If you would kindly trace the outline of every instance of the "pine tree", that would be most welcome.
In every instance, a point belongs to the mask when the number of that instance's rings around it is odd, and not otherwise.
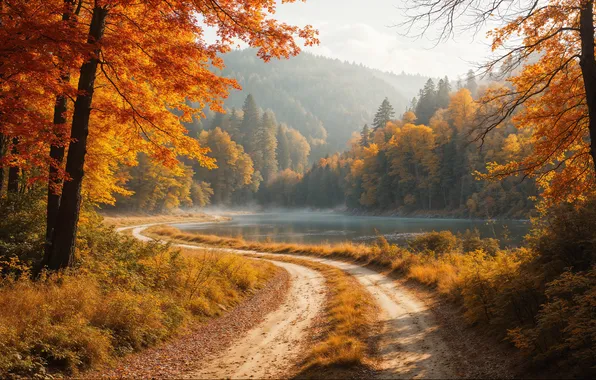
[[[379,108],[374,118],[373,125],[374,126],[373,130],[375,131],[380,128],[384,128],[388,122],[394,118],[395,114],[392,106],[389,102],[387,98],[385,98]]]
[[[257,143],[258,158],[260,162],[255,161],[255,168],[261,172],[265,183],[277,173],[278,169],[278,165],[276,153],[277,147],[277,141],[276,136],[277,124],[274,113],[268,110],[264,114],[257,133],[258,140]]]
[[[239,141],[244,147],[247,153],[252,155],[256,150],[256,135],[260,122],[260,117],[258,108],[253,96],[249,94],[246,99],[243,106],[243,117],[240,129]]]
[[[241,116],[238,115],[238,111],[236,108],[232,108],[229,119],[228,128],[227,132],[229,133],[233,140],[238,141],[239,141],[240,135],[240,131],[242,120]]]
[[[437,108],[437,94],[433,80],[429,79],[426,83],[423,89],[420,90],[420,92],[416,110],[417,121],[422,124],[427,125],[430,119],[434,114]]]
[[[474,97],[478,94],[477,93],[478,86],[476,81],[474,72],[470,70],[467,72],[466,79],[465,89],[466,87],[471,93],[473,98]]]
[[[368,124],[365,124],[362,130],[360,136],[361,134],[360,144],[361,146],[366,147],[371,143],[371,132],[369,126],[368,128]]]
[[[290,154],[289,139],[288,141],[287,130],[288,129],[283,123],[278,127],[277,134],[277,139],[278,143],[277,148],[277,153],[279,168],[280,170],[284,170],[290,168],[292,163]]]
[[[446,77],[439,81],[437,88],[437,104],[438,108],[447,108],[449,104],[450,98],[451,86],[448,78]]]

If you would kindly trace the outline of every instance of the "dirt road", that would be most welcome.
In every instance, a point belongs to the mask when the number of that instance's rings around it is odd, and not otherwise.
[[[305,346],[310,335],[308,331],[317,315],[323,307],[325,295],[324,277],[317,272],[299,265],[281,262],[273,262],[288,271],[293,281],[287,298],[282,306],[277,310],[269,314],[263,322],[249,332],[226,350],[213,358],[207,358],[200,371],[189,373],[185,378],[248,379],[282,378],[288,376],[288,370],[301,359],[301,354],[307,351]]]
[[[384,314],[379,318],[382,322],[382,332],[379,337],[379,350],[380,358],[378,378],[448,378],[461,377],[462,373],[456,367],[461,361],[448,347],[443,336],[438,333],[438,325],[430,311],[425,304],[407,290],[395,284],[393,280],[384,275],[370,269],[354,264],[338,261],[300,255],[283,255],[281,256],[298,257],[302,259],[319,262],[339,268],[352,275],[372,294]],[[153,240],[141,234],[147,226],[141,226],[133,229],[132,233],[136,238],[146,241]],[[258,252],[228,249],[222,248],[208,248],[240,254],[265,254]],[[185,248],[197,248],[197,245],[175,244]],[[274,259],[278,254],[268,254]]]
[[[283,268],[290,274],[291,284],[287,297],[281,307],[267,315],[264,321],[257,326],[238,338],[233,344],[226,349],[213,356],[199,359],[202,363],[200,370],[184,374],[185,378],[217,379],[228,378],[259,378],[283,378],[289,375],[288,371],[302,359],[301,355],[309,351],[305,346],[310,339],[309,329],[313,324],[315,317],[322,311],[326,294],[325,281],[324,277],[318,272],[299,265],[271,260],[275,265]],[[130,228],[134,237],[143,241],[153,240],[141,234],[142,230],[154,224],[140,226],[119,228],[119,232]],[[176,244],[177,247],[196,249],[197,246]]]

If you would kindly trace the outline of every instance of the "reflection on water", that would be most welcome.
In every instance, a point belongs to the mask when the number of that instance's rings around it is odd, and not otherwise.
[[[360,241],[365,242],[374,240],[378,234],[382,234],[391,242],[402,242],[422,232],[449,230],[455,233],[468,230],[478,229],[482,237],[495,237],[501,240],[508,239],[504,242],[510,245],[517,245],[523,241],[523,237],[528,231],[530,223],[523,221],[491,221],[459,219],[403,218],[396,217],[354,216],[328,212],[280,212],[278,213],[262,213],[246,215],[235,215],[231,221],[223,223],[195,224],[177,224],[176,227],[184,231],[235,237],[241,236],[248,240],[262,241],[267,239],[280,242],[313,243],[351,241]]]

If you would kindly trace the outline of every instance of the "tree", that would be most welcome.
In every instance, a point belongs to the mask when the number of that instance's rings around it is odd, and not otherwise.
[[[240,144],[235,143],[230,137],[228,133],[217,127],[211,131],[203,131],[200,136],[200,141],[202,145],[210,148],[210,155],[218,162],[218,168],[211,170],[204,168],[199,165],[195,165],[195,179],[198,181],[204,181],[210,184],[213,192],[212,203],[228,205],[232,204],[232,197],[234,192],[251,185],[255,171],[252,160]]]
[[[288,131],[288,127],[284,124],[280,124],[277,130],[277,139],[278,143],[277,148],[277,154],[279,165],[279,167],[282,171],[291,167],[291,162],[289,140],[287,135]]]
[[[256,146],[258,142],[257,131],[260,124],[260,113],[257,105],[251,93],[246,98],[243,107],[243,117],[240,129],[240,137],[239,142],[243,145],[247,152],[253,157],[257,149]]]
[[[478,86],[476,81],[476,77],[473,71],[469,70],[466,75],[466,81],[465,88],[469,90],[472,96],[473,97],[477,96],[477,92]]]
[[[371,142],[371,132],[368,126],[368,124],[365,124],[360,134],[360,145],[364,147],[367,147]]]
[[[52,243],[55,225],[58,214],[60,203],[60,195],[63,179],[60,173],[63,169],[63,163],[65,151],[65,138],[67,135],[67,121],[68,99],[66,89],[69,84],[71,75],[71,68],[66,64],[67,60],[67,53],[62,49],[57,52],[61,72],[59,80],[65,87],[65,92],[57,93],[54,107],[53,122],[55,129],[54,138],[50,143],[47,199],[45,257],[47,261],[52,253]],[[76,0],[64,0],[64,10],[62,16],[62,20],[65,27],[74,30],[83,1],[79,1],[78,5],[75,9]]]
[[[437,87],[437,108],[446,108],[449,104],[450,98],[451,86],[448,78],[446,77],[439,80]]]
[[[255,166],[261,173],[265,182],[266,182],[276,174],[278,170],[277,153],[277,146],[278,144],[276,136],[277,124],[275,116],[271,111],[264,112],[264,115],[257,131],[257,144],[258,156],[260,161],[257,165],[255,161]]]
[[[139,2],[94,0],[85,8],[80,27],[88,27],[85,53],[78,55],[82,60],[72,118],[70,138],[65,174],[68,178],[63,187],[53,241],[53,247],[48,263],[49,269],[58,269],[71,265],[81,203],[85,163],[93,109],[111,112],[123,124],[128,125],[137,137],[130,140],[134,147],[147,150],[151,156],[170,166],[176,165],[178,155],[187,156],[209,167],[213,167],[213,161],[205,156],[206,150],[186,134],[179,120],[190,121],[196,111],[186,104],[186,99],[202,105],[209,102],[213,110],[221,111],[221,99],[231,87],[239,87],[234,80],[220,77],[209,71],[209,62],[218,69],[223,65],[217,54],[227,52],[235,37],[259,49],[258,56],[264,60],[298,54],[299,50],[293,36],[305,37],[307,44],[315,43],[314,32],[309,26],[302,29],[277,22],[266,16],[274,10],[268,1],[254,1],[251,7],[238,7],[236,1],[203,4],[198,2],[174,1],[166,2]],[[202,27],[196,24],[196,14],[201,14],[204,24],[218,29],[220,40],[210,46],[202,40]],[[95,96],[96,80],[112,92],[112,101],[91,106]],[[182,115],[176,124],[171,116],[165,114],[173,108],[180,110]]]
[[[434,114],[438,107],[437,94],[436,88],[434,83],[432,79],[428,79],[423,89],[420,90],[419,97],[415,113],[417,117],[418,122],[426,125]]]
[[[288,128],[287,135],[289,143],[290,151],[291,169],[296,172],[302,174],[306,170],[308,163],[309,156],[311,149],[310,145],[304,136],[300,132],[292,128]]]
[[[174,169],[168,168],[152,160],[146,154],[140,153],[138,159],[138,165],[130,168],[123,168],[128,179],[126,188],[131,191],[132,195],[129,193],[118,199],[118,206],[131,209],[135,211],[154,212],[164,212],[182,206],[190,206],[194,203],[191,198],[191,190],[193,187],[193,172],[191,168],[181,164]]]
[[[500,25],[490,33],[493,51],[498,53],[483,66],[482,73],[489,73],[498,78],[508,78],[510,86],[490,89],[480,100],[482,117],[478,120],[474,138],[484,143],[489,133],[510,120],[519,128],[532,130],[532,153],[523,159],[502,165],[490,164],[487,178],[498,179],[517,174],[535,178],[544,190],[543,196],[547,204],[568,200],[581,200],[594,193],[596,158],[596,60],[594,54],[594,9],[592,0],[574,0],[567,2],[551,0],[539,4],[532,0],[513,4],[509,1],[446,1],[414,0],[408,24],[417,26],[416,30],[425,30],[432,25],[439,30],[438,40],[443,40],[453,35],[456,27],[473,28],[491,22]]]
[[[386,97],[381,104],[374,118],[373,125],[373,132],[380,128],[384,128],[387,123],[395,117],[395,113],[392,106]]]

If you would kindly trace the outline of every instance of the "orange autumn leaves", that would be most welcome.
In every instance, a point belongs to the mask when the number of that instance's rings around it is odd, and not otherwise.
[[[511,86],[490,89],[481,101],[486,107],[497,111],[496,116],[511,121],[517,128],[530,131],[532,152],[520,160],[513,160],[505,164],[489,163],[487,177],[499,179],[512,174],[519,174],[534,177],[544,190],[543,197],[546,205],[564,201],[582,200],[594,193],[594,165],[591,155],[591,142],[588,126],[589,118],[582,72],[580,67],[581,47],[579,28],[579,12],[588,3],[583,0],[552,0],[525,16],[520,16],[507,25],[490,33],[494,50],[505,48],[509,42],[523,35],[522,47],[514,51],[508,59],[521,59],[529,63],[520,72],[509,79]],[[524,104],[508,114],[514,104]]]
[[[88,152],[85,168],[84,190],[92,201],[113,202],[113,193],[127,193],[122,186],[125,179],[116,175],[119,165],[135,165],[138,152],[146,153],[155,160],[177,171],[179,157],[187,157],[211,169],[217,164],[208,154],[208,149],[189,136],[181,122],[200,116],[205,106],[221,111],[222,100],[230,90],[239,87],[235,80],[219,76],[214,69],[222,69],[223,62],[218,55],[228,51],[242,41],[258,50],[259,56],[265,60],[295,55],[300,51],[296,39],[301,38],[306,45],[317,43],[316,32],[309,26],[302,28],[279,22],[272,18],[276,5],[274,0],[218,0],[168,1],[92,0],[74,1],[74,8],[80,12],[68,24],[61,20],[67,3],[62,0],[1,0],[0,57],[0,131],[7,139],[19,138],[2,159],[2,165],[16,165],[27,171],[30,181],[47,180],[49,142],[67,146],[70,140],[55,141],[55,136],[68,135],[73,103],[69,100],[66,125],[52,124],[53,105],[57,95],[64,94],[73,100],[77,94],[78,68],[99,47],[99,66],[91,112]],[[104,37],[98,44],[86,44],[92,7],[102,6],[109,9]],[[204,28],[215,28],[218,37],[216,41],[207,41],[204,36]],[[71,74],[70,82],[62,83],[59,78],[65,73]],[[196,109],[189,106],[190,102],[200,105]]]

